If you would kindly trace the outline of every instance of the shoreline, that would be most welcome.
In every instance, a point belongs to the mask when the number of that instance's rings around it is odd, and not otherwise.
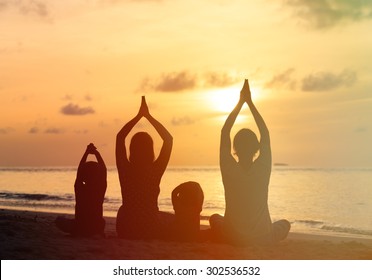
[[[54,224],[54,220],[59,214],[53,213],[0,209],[0,237],[1,249],[0,254],[2,260],[19,260],[23,259],[30,260],[96,260],[101,259],[112,260],[121,259],[126,260],[222,260],[240,260],[244,259],[259,260],[372,260],[372,239],[365,238],[343,237],[297,233],[290,232],[287,239],[275,245],[269,246],[255,246],[239,247],[223,244],[209,243],[211,242],[198,243],[152,240],[147,241],[141,240],[127,240],[116,238],[115,217],[105,217],[106,223],[105,233],[107,237],[73,238],[58,230]],[[65,214],[63,215],[73,217],[73,215]]]
[[[298,236],[308,235],[316,237],[321,237],[328,240],[332,239],[337,240],[350,240],[348,239],[364,240],[368,243],[369,241],[372,242],[372,235],[365,235],[361,233],[335,232],[322,232],[318,230],[314,230],[309,232],[305,231],[299,231],[297,230],[293,231],[293,227],[288,235],[295,237],[296,239],[298,234]],[[71,211],[56,210],[50,209],[43,210],[41,209],[35,210],[29,207],[19,208],[21,207],[8,207],[0,204],[0,211],[30,212],[33,213],[47,214],[59,216],[67,216],[73,218],[75,209],[71,209]],[[209,217],[201,215],[200,224],[201,229],[205,229],[209,228]],[[109,215],[106,210],[104,217],[106,219],[116,219],[117,211],[108,212],[112,215]],[[174,214],[174,212],[170,212],[168,213]]]

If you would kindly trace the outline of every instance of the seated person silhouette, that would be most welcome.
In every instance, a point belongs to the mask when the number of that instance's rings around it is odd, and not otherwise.
[[[202,210],[204,195],[202,189],[198,183],[189,181],[181,184],[175,188],[172,192],[172,202],[175,213],[175,220],[171,231],[172,233],[172,239],[183,241],[200,241],[200,214]]]
[[[69,233],[74,236],[86,236],[99,235],[104,236],[105,221],[103,217],[103,203],[107,185],[107,170],[104,162],[100,154],[91,142],[88,146],[80,162],[78,169],[74,187],[76,203],[75,206],[75,219],[67,219],[59,216],[56,220],[57,227],[63,231]],[[89,154],[95,155],[97,161],[86,161]]]
[[[116,163],[118,171],[122,197],[122,204],[118,212],[116,222],[116,230],[119,237],[129,239],[162,239],[169,234],[166,229],[170,219],[171,214],[159,211],[158,206],[158,198],[160,191],[160,183],[169,161],[172,149],[173,142],[173,138],[166,128],[150,114],[146,101],[143,95],[139,111],[135,117],[131,120],[118,132],[116,140]],[[155,159],[154,148],[153,138],[147,132],[138,132],[132,137],[129,148],[130,155],[127,157],[126,140],[128,135],[134,127],[142,118],[147,119],[149,123],[153,126],[163,141],[159,156]]]
[[[269,131],[262,117],[253,103],[249,86],[248,80],[245,80],[238,103],[229,115],[221,131],[220,150],[220,167],[225,193],[225,217],[215,214],[210,217],[211,232],[216,241],[239,245],[258,244],[271,244],[279,241],[285,239],[290,229],[290,223],[286,220],[282,220],[272,223],[268,207],[268,190],[271,172],[271,152]],[[245,102],[248,105],[260,133],[260,141],[258,141],[256,134],[249,129],[242,129],[236,135],[233,142],[233,148],[239,161],[236,161],[231,152],[231,148],[230,132],[241,109]],[[255,155],[259,152],[258,156]]]

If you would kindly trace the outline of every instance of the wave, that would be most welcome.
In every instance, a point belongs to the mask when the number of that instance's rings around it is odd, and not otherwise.
[[[11,200],[23,200],[34,201],[32,200],[39,201],[44,201],[48,200],[55,201],[71,201],[75,199],[73,195],[69,194],[64,195],[60,196],[56,195],[52,195],[36,193],[20,193],[4,192],[0,192],[0,199]]]
[[[315,220],[295,220],[295,223],[299,223],[308,225],[313,226],[319,226],[324,224],[324,222]]]
[[[71,171],[76,172],[76,167],[0,167],[0,172],[17,172],[15,173],[22,172],[34,173],[39,172],[69,172]]]
[[[336,226],[327,225],[323,225],[321,228],[322,230],[334,232],[339,233],[353,234],[362,235],[372,236],[372,230],[368,230],[352,228],[348,227]]]
[[[318,232],[329,233],[337,234],[356,235],[372,236],[372,230],[369,230],[357,228],[338,225],[332,225],[332,224],[321,221],[315,220],[295,220],[294,223],[300,224],[304,226],[307,228],[318,230]]]
[[[32,202],[33,201],[37,201],[41,202],[42,201],[47,202],[45,201],[58,202],[75,202],[75,197],[73,194],[53,195],[37,193],[22,193],[4,192],[0,192],[0,201],[28,201]],[[105,203],[121,203],[121,198],[105,197],[104,200]]]

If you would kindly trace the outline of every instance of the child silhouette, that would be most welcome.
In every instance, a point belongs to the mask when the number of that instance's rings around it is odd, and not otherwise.
[[[71,234],[75,236],[91,236],[96,234],[104,236],[105,221],[103,217],[103,203],[107,185],[107,170],[104,162],[100,154],[91,142],[88,146],[80,162],[78,169],[74,187],[76,203],[75,208],[75,219],[67,219],[59,216],[56,221],[56,226],[63,231]],[[87,158],[90,153],[96,157],[97,161],[87,161]]]
[[[202,208],[204,196],[202,189],[198,183],[189,181],[181,184],[175,188],[172,192],[172,202],[175,213],[175,220],[173,226],[172,238],[183,241],[198,241],[200,238],[200,215]]]

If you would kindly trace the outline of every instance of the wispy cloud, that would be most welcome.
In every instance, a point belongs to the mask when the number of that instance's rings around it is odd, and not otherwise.
[[[178,71],[180,72],[163,73],[160,77],[156,78],[147,78],[143,79],[139,87],[138,91],[143,92],[143,91],[147,92],[151,91],[158,92],[182,92],[188,90],[192,90],[198,88],[203,88],[224,87],[229,86],[237,82],[237,78],[224,72],[208,72],[200,74],[194,73],[187,71]]]
[[[178,92],[195,88],[196,84],[196,76],[187,72],[186,70],[181,72],[177,72],[167,73],[163,74],[160,78],[150,80],[152,79],[147,78],[143,80],[140,89],[145,91],[168,92]]]
[[[70,94],[66,94],[63,98],[62,96],[62,100],[64,100],[71,101],[73,98],[74,97]]]
[[[85,129],[83,130],[74,130],[74,133],[77,134],[86,134],[90,131]]]
[[[85,95],[84,99],[87,101],[92,101],[93,99],[92,95],[88,93],[88,94]]]
[[[356,127],[354,130],[355,133],[366,133],[368,130],[368,128],[366,127],[359,126],[361,127]]]
[[[79,105],[70,103],[61,108],[61,113],[65,115],[81,115],[94,114],[95,112],[93,108],[89,107],[80,107]]]
[[[50,127],[51,128],[47,128],[44,132],[44,133],[49,134],[61,134],[65,132],[63,130],[58,128]]]
[[[45,19],[50,19],[50,13],[48,5],[46,2],[38,0],[0,0],[0,12],[10,9],[14,9],[15,10],[19,13],[26,16],[29,15],[34,15],[40,18]]]
[[[4,128],[0,128],[0,134],[7,134],[15,130],[11,127],[2,127]]]
[[[357,80],[357,76],[355,72],[349,70],[345,70],[340,73],[336,74],[331,72],[321,72],[310,75],[302,79],[302,91],[325,91],[334,89],[342,87],[348,87],[354,84]]]
[[[346,69],[338,73],[327,71],[312,73],[305,76],[298,80],[295,76],[297,70],[290,68],[274,76],[264,85],[268,88],[272,88],[279,89],[277,88],[292,90],[297,90],[299,86],[302,91],[327,91],[336,89],[344,87],[349,87],[355,84],[357,80],[357,72],[347,69]]]
[[[236,77],[233,76],[225,72],[209,72],[205,74],[204,75],[205,85],[208,87],[226,87],[234,84],[241,80],[240,78]]]
[[[179,117],[181,118],[173,117],[171,122],[172,124],[172,125],[176,126],[189,125],[193,124],[195,121],[189,117],[187,116],[183,117]]]
[[[293,9],[296,17],[313,27],[321,29],[331,27],[342,22],[348,22],[359,21],[368,19],[372,19],[372,1],[350,0],[336,0],[338,1],[330,0],[284,0],[284,3]]]
[[[37,127],[34,127],[30,128],[31,129],[27,132],[31,134],[35,134],[39,133],[39,128]]]
[[[270,81],[265,84],[266,87],[273,88],[282,88],[295,89],[297,83],[295,79],[293,78],[293,74],[295,71],[295,69],[291,68],[288,69],[274,76]]]

